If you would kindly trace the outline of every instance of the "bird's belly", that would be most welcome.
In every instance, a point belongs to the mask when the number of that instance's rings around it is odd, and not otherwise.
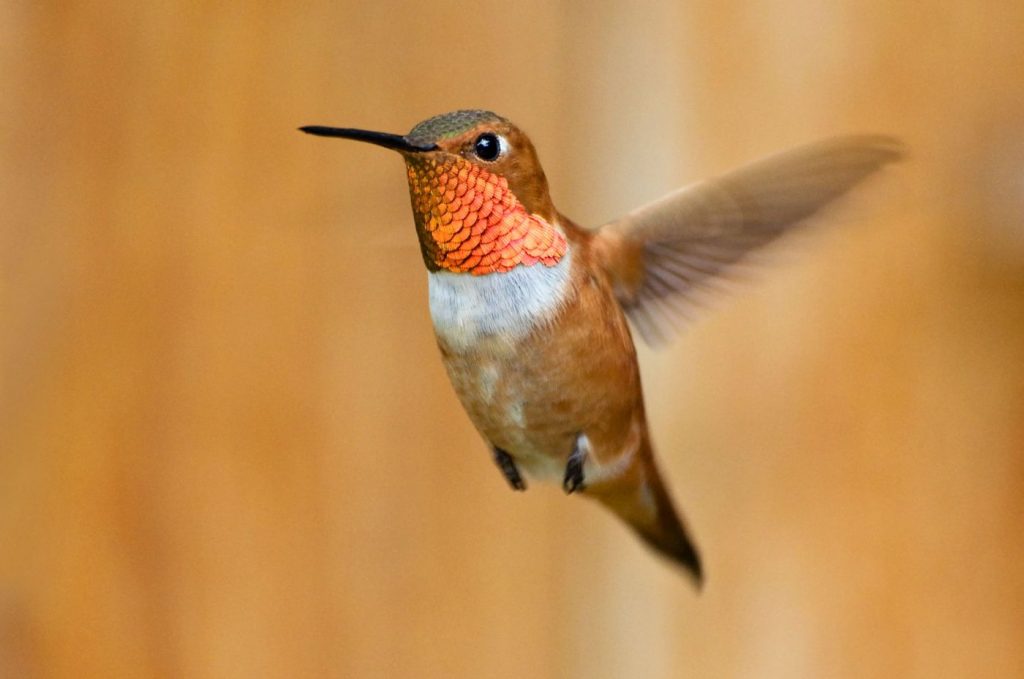
[[[571,452],[575,436],[589,425],[589,418],[581,416],[572,399],[573,387],[566,376],[553,369],[542,376],[504,357],[464,355],[447,357],[446,366],[453,386],[472,422],[490,444],[511,454],[523,471],[533,478],[541,480],[559,480],[564,472],[565,462]]]
[[[518,286],[534,284],[531,301],[542,295],[557,302],[540,307],[526,303],[499,307],[478,295],[480,279],[463,278],[473,286],[456,295],[435,288],[450,281],[431,278],[431,309],[442,357],[456,393],[477,429],[490,444],[508,452],[527,475],[539,480],[560,480],[577,436],[584,432],[591,443],[591,466],[615,463],[622,455],[637,418],[642,418],[642,405],[634,350],[622,314],[608,291],[586,281],[576,283],[568,299],[559,288],[541,287],[537,281],[549,281],[560,272],[539,266],[527,268]],[[491,303],[491,318],[484,318],[477,312],[484,303]],[[510,279],[492,281],[497,285]]]

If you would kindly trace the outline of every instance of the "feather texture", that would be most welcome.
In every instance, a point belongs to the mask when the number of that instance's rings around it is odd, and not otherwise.
[[[615,289],[616,296],[646,342],[655,346],[671,338],[691,317],[708,291],[723,287],[723,274],[752,252],[814,217],[818,212],[875,171],[903,156],[900,142],[887,136],[846,136],[822,141],[766,158],[719,177],[685,187],[599,228],[594,239],[595,250]]]

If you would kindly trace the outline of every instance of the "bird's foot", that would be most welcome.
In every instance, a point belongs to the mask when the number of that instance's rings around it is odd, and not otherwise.
[[[526,484],[519,471],[512,456],[501,448],[493,447],[494,460],[502,472],[512,489],[523,492],[526,488]]]
[[[573,450],[568,460],[563,481],[563,489],[568,495],[585,489],[584,478],[584,465],[589,447],[589,443],[584,434],[579,433],[574,442]]]

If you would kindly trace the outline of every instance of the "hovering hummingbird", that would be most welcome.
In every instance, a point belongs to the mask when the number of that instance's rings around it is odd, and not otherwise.
[[[593,230],[582,228],[555,210],[535,148],[524,132],[503,117],[483,110],[460,110],[424,120],[404,136],[356,129],[310,126],[299,128],[309,134],[364,141],[398,151],[405,160],[414,220],[428,277],[430,314],[447,374],[471,420],[491,448],[497,466],[513,490],[525,490],[525,478],[560,481],[565,491],[590,496],[619,516],[649,545],[687,570],[699,586],[702,580],[701,560],[656,465],[645,415],[638,364],[627,315],[645,340],[655,343],[669,338],[698,295],[746,254],[798,226],[870,174],[901,155],[898,141],[884,136],[843,136],[773,156],[715,179],[691,185]]]

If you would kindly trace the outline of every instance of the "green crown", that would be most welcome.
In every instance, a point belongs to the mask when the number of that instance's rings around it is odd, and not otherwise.
[[[407,136],[408,140],[415,144],[428,144],[459,135],[485,122],[506,122],[505,119],[490,111],[478,110],[460,110],[432,117],[415,125]]]

